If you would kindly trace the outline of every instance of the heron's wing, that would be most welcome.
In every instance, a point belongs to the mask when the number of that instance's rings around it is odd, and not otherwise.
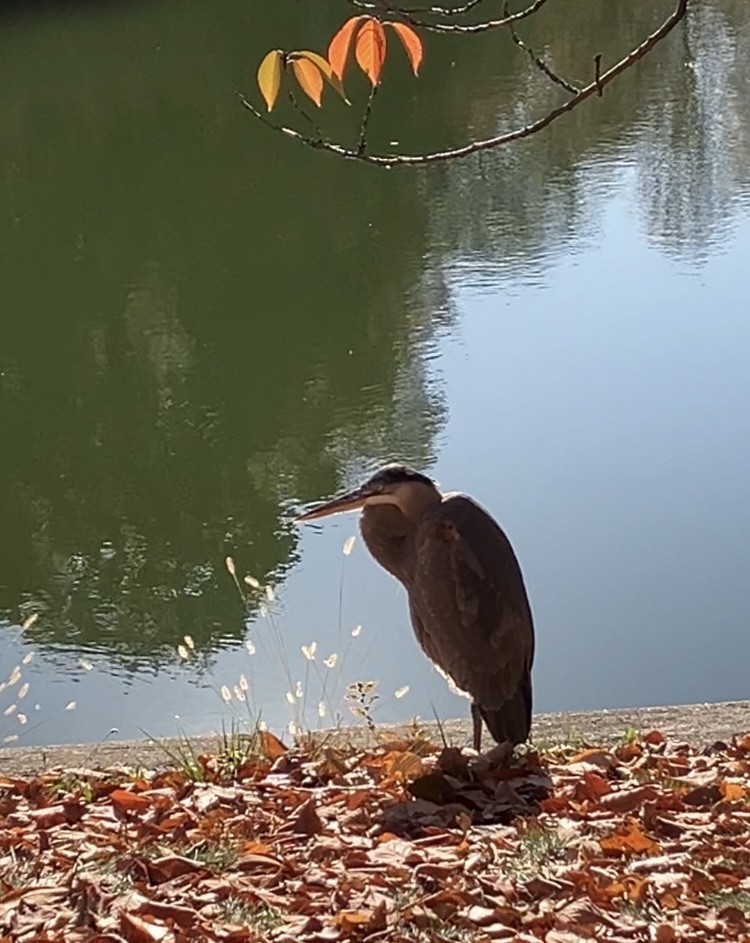
[[[533,659],[534,639],[531,613],[519,565],[509,541],[499,526],[480,506],[465,495],[451,495],[421,520],[415,536],[414,576],[409,590],[412,619],[417,636],[427,655],[465,691],[484,707],[491,709],[500,706],[514,696],[529,673]]]

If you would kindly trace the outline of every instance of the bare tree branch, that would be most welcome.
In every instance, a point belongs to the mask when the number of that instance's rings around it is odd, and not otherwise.
[[[403,14],[434,15],[448,18],[464,15],[485,0],[469,0],[461,6],[451,7],[438,6],[418,7],[412,7],[394,6],[385,2],[377,3],[364,0],[349,0],[353,5],[361,9],[373,10],[386,8],[389,14]]]
[[[364,0],[352,0],[357,7],[373,13],[383,13],[395,17],[408,24],[428,31],[461,35],[476,34],[504,27],[524,19],[534,14],[543,7],[548,0],[536,0],[523,10],[496,20],[489,20],[474,24],[449,23],[424,21],[401,8],[378,2],[369,3]]]
[[[294,129],[272,122],[238,91],[238,95],[243,106],[261,121],[277,131],[316,150],[322,150],[348,160],[356,160],[380,167],[417,166],[466,157],[479,152],[498,148],[540,132],[564,115],[572,111],[593,95],[601,95],[605,86],[632,67],[645,56],[675,28],[685,15],[688,7],[688,0],[677,0],[676,7],[667,19],[639,45],[607,71],[600,74],[601,56],[596,59],[595,79],[566,101],[531,123],[508,132],[458,147],[421,154],[396,154],[376,155],[354,150],[319,138],[315,139],[306,137]]]
[[[416,7],[412,8],[404,7],[400,8],[403,12],[420,15],[428,14],[449,17],[463,15],[485,0],[468,0],[463,5],[455,7],[432,6],[426,7]]]
[[[518,34],[513,23],[509,23],[509,30],[514,43],[527,53],[538,69],[552,81],[574,95],[578,94],[580,89],[556,73],[548,66],[546,62],[537,56],[529,46],[525,44]],[[508,0],[505,0],[504,7],[504,14],[508,14]]]

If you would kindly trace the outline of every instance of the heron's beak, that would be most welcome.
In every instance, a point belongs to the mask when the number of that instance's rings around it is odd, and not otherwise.
[[[332,515],[362,508],[368,499],[373,496],[373,492],[365,487],[360,487],[343,495],[321,504],[315,506],[308,511],[298,516],[295,520],[298,523],[315,520]]]

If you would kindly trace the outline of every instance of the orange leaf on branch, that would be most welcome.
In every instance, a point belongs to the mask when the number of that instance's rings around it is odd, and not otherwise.
[[[370,80],[374,88],[379,85],[386,54],[386,40],[384,28],[378,20],[368,17],[357,33],[355,44],[355,56],[358,64]]]
[[[423,58],[423,46],[420,38],[416,32],[410,27],[405,24],[397,22],[388,22],[384,25],[390,26],[398,36],[406,53],[415,76],[417,75]]]
[[[324,81],[323,77],[318,67],[308,59],[299,57],[301,58],[291,58],[292,69],[301,88],[310,99],[320,108]]]
[[[330,41],[328,49],[328,59],[334,75],[340,80],[343,76],[353,35],[361,21],[369,18],[359,15],[351,18],[344,23]]]
[[[320,54],[307,50],[290,52],[287,56],[287,61],[291,63],[296,77],[304,92],[320,107],[323,84],[323,80],[327,81],[336,91],[346,104],[350,104],[347,98],[340,78],[334,71],[330,63]]]

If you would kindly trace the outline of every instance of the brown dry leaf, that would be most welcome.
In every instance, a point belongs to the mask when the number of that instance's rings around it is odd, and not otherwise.
[[[603,837],[600,841],[600,846],[604,852],[616,852],[628,854],[658,853],[660,847],[658,843],[649,837],[643,832],[639,823],[633,819],[626,819],[624,823],[611,835]]]
[[[174,830],[185,826],[193,821],[193,817],[186,812],[181,812],[167,817],[158,822],[157,827],[164,832],[173,832]]]
[[[151,784],[152,789],[163,789],[180,790],[186,785],[186,774],[181,770],[167,770],[157,774]]]
[[[594,943],[592,936],[590,934],[582,935],[569,930],[552,929],[545,935],[544,939],[545,943]]]
[[[341,751],[328,747],[323,752],[322,756],[315,764],[315,770],[318,776],[325,780],[336,779],[345,775],[348,771],[348,765],[346,757]]]
[[[324,825],[316,809],[314,800],[311,798],[300,806],[291,826],[294,833],[310,836],[322,833],[324,829]]]
[[[407,785],[408,792],[414,797],[441,805],[453,800],[456,794],[456,787],[444,773],[435,771],[420,777]]]
[[[654,929],[654,943],[677,943],[679,938],[675,929],[671,924],[661,923]]]
[[[368,790],[359,790],[348,795],[346,799],[346,806],[349,811],[357,811],[371,796],[371,792]]]
[[[570,805],[570,801],[567,797],[560,795],[551,795],[540,801],[539,806],[541,811],[553,815],[567,811]]]
[[[621,745],[617,748],[616,753],[617,758],[626,762],[637,759],[643,755],[643,750],[641,745],[636,742],[630,742]]]
[[[335,915],[334,920],[337,927],[346,935],[378,932],[386,928],[386,915],[385,902],[381,901],[373,910],[364,911],[342,910]]]
[[[269,844],[255,840],[249,840],[243,844],[242,851],[244,854],[267,855],[271,855],[273,852],[273,847]]]
[[[462,751],[454,747],[444,747],[437,760],[436,767],[441,771],[451,776],[458,778],[465,778],[468,770],[469,757],[465,755]]]
[[[258,731],[258,742],[261,753],[269,760],[273,761],[284,755],[288,752],[287,748],[280,739],[270,732],[265,730]]]
[[[440,919],[444,921],[453,917],[457,911],[467,906],[466,895],[450,890],[445,889],[423,898],[422,903],[425,908],[432,912]],[[420,878],[424,876],[424,869],[420,867]]]
[[[739,927],[745,927],[748,921],[745,912],[738,907],[729,905],[723,907],[719,910],[718,915],[721,920]]]
[[[549,899],[558,898],[564,895],[568,895],[575,887],[575,885],[566,881],[554,880],[553,879],[536,875],[522,885],[532,897],[540,899],[545,898]]]
[[[633,903],[642,903],[646,898],[649,886],[647,878],[633,875],[625,875],[622,879],[606,886],[602,889],[605,896],[612,899],[617,898],[624,898]]]
[[[597,773],[591,772],[585,772],[583,776],[583,783],[585,794],[590,798],[594,800],[599,800],[611,792],[612,788],[608,780]]]
[[[562,930],[573,930],[592,927],[605,922],[603,912],[589,900],[584,898],[570,901],[554,913],[555,927]]]
[[[423,763],[421,758],[417,754],[407,751],[388,754],[388,763],[386,767],[388,778],[392,778],[400,782],[420,776],[423,771]]]
[[[631,812],[647,801],[655,799],[658,794],[657,789],[649,784],[632,788],[625,788],[610,792],[600,800],[600,807],[608,811],[620,813]]]
[[[205,871],[207,867],[199,862],[187,857],[176,855],[172,855],[150,860],[145,860],[144,864],[151,883],[157,884],[172,880],[177,877],[187,874]]]
[[[614,764],[614,759],[611,753],[600,748],[588,748],[569,758],[567,766],[573,766],[582,763],[598,767],[602,769],[610,769]]]
[[[151,799],[139,794],[134,793],[128,790],[118,788],[114,790],[109,794],[109,798],[116,812],[121,814],[130,813],[142,813],[151,809],[152,805]]]
[[[23,900],[27,906],[45,907],[58,905],[66,896],[66,888],[58,885],[39,885],[23,888],[11,889],[3,892],[1,904],[5,904],[12,901]]]
[[[685,804],[693,806],[712,806],[722,800],[722,792],[717,783],[712,783],[711,785],[699,786],[682,795],[682,800]]]
[[[163,921],[171,921],[181,927],[186,928],[192,927],[198,918],[194,908],[147,899],[143,899],[133,910],[134,913],[145,914]]]
[[[658,899],[659,901],[659,906],[664,910],[673,910],[677,909],[679,905],[677,896],[671,892],[667,892],[660,895]]]
[[[466,909],[465,917],[472,925],[481,927],[489,925],[495,922],[496,917],[494,908],[489,908],[479,905],[472,905]]]
[[[175,940],[174,933],[167,927],[147,922],[123,910],[119,916],[121,933],[129,943],[171,943]]]
[[[748,788],[740,782],[723,779],[718,785],[724,799],[728,801],[735,801],[744,799],[748,794]]]
[[[67,821],[65,806],[62,803],[40,809],[32,810],[28,813],[29,817],[38,829],[49,829],[55,826],[63,824]]]
[[[277,872],[281,867],[281,862],[275,858],[266,855],[252,854],[242,854],[233,865],[236,869],[243,872],[254,871],[261,869],[271,869]]]

